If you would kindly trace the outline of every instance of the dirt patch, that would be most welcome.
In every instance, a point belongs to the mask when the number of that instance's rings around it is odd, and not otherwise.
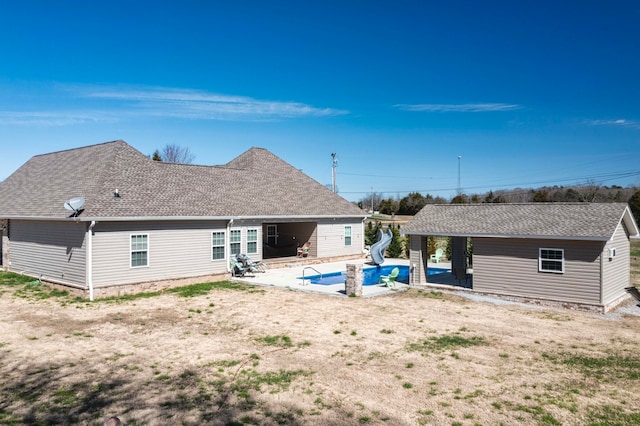
[[[168,293],[151,298],[116,301],[76,302],[64,297],[42,299],[16,296],[16,287],[1,287],[0,296],[0,424],[96,424],[116,414],[127,424],[191,424],[236,425],[427,424],[637,424],[640,418],[636,402],[640,390],[639,317],[618,312],[605,316],[591,313],[467,299],[438,291],[416,290],[370,299],[330,297],[272,288],[249,291],[239,288],[213,287],[208,293],[190,298]],[[621,309],[640,309],[631,303]]]

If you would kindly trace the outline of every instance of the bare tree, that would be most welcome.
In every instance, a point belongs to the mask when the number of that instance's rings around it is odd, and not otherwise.
[[[370,210],[374,211],[380,209],[380,204],[383,198],[383,194],[374,192],[372,192],[367,196],[361,199],[358,203],[359,207],[366,210],[372,209]]]
[[[588,179],[586,184],[581,186],[579,191],[580,195],[580,201],[585,202],[597,202],[599,198],[599,193],[601,188],[594,180]]]
[[[174,163],[191,164],[195,158],[195,154],[192,153],[188,147],[183,147],[176,144],[168,144],[162,149],[161,154],[162,161]]]

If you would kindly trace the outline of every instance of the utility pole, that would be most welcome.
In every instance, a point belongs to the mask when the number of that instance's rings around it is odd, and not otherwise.
[[[459,155],[458,158],[458,168],[457,187],[457,194],[460,195],[462,194],[461,182],[460,171],[460,161],[462,157],[462,156]]]
[[[373,187],[371,187],[371,210],[372,214],[374,210],[374,194]]]
[[[337,159],[337,155],[334,151],[334,153],[331,153],[332,159],[332,189],[335,194],[337,192],[336,177],[336,169],[338,160]]]

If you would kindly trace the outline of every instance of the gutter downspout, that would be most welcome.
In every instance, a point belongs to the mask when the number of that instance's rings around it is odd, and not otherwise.
[[[229,260],[226,261],[226,266],[227,272],[231,272],[232,271],[230,263],[231,256],[230,251],[230,233],[231,227],[234,221],[234,219],[233,218],[228,221],[227,226],[227,231],[225,237],[225,253],[229,253]]]
[[[599,274],[600,272],[599,280],[600,278],[599,287],[599,293],[600,303],[604,309],[605,304],[604,301],[605,272],[604,270],[606,266],[605,259],[605,254],[608,248],[608,246],[613,240],[613,236],[603,245],[600,255],[600,267]]]
[[[88,228],[87,234],[86,263],[86,278],[87,284],[89,288],[89,297],[90,301],[94,301],[94,292],[92,274],[92,243],[93,229],[96,224],[96,221],[92,221]]]
[[[361,222],[361,227],[360,231],[361,239],[361,253],[366,253],[365,248],[365,223],[364,218]]]

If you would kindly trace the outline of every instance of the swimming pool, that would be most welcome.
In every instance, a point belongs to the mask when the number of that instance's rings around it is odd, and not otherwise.
[[[387,265],[382,266],[363,268],[363,286],[379,285],[380,275],[390,275],[393,268],[398,267],[399,273],[396,281],[409,284],[409,266],[405,265]],[[325,273],[321,275],[304,276],[305,281],[309,280],[310,284],[325,285],[344,284],[346,280],[346,270],[339,272],[335,272]],[[428,268],[428,275],[433,275],[451,271],[445,268]],[[299,280],[304,277],[298,277]]]

